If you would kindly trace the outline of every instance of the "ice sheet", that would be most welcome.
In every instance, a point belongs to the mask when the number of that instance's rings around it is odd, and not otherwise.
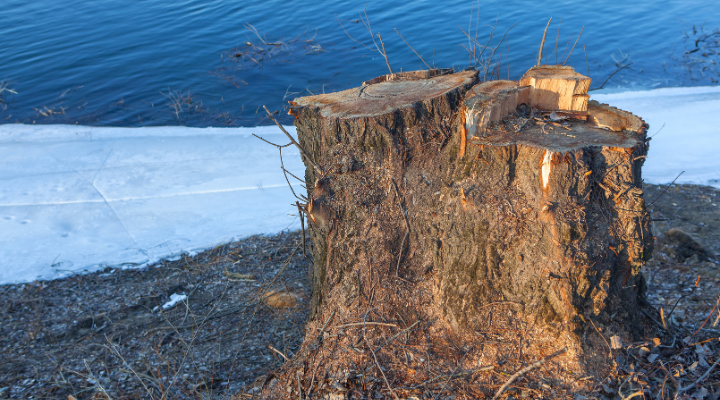
[[[643,169],[643,177],[647,183],[669,183],[685,170],[676,182],[708,185],[720,187],[720,125],[714,120],[720,113],[720,87],[687,87],[685,88],[666,88],[652,90],[602,94],[591,93],[591,98],[638,115],[650,125],[649,134],[652,138],[647,159]]]
[[[233,240],[256,234],[275,234],[282,230],[299,228],[294,199],[281,172],[278,150],[252,136],[253,132],[277,143],[286,144],[287,140],[277,127],[242,128],[105,128],[74,126],[56,126],[0,125],[0,280],[1,284],[63,277],[69,274],[97,270],[105,266],[124,267],[139,266],[184,252],[194,252]],[[297,150],[290,147],[283,150],[285,167],[302,177],[304,169]]]

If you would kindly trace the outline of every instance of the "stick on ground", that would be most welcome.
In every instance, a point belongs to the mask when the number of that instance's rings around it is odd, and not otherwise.
[[[524,374],[538,367],[544,363],[551,359],[567,352],[567,347],[564,348],[552,354],[529,366],[522,369],[510,377],[506,383],[497,391],[492,400],[498,399],[501,394],[518,378]]]

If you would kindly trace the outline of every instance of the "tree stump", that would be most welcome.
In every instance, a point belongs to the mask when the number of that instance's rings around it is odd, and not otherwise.
[[[608,368],[609,336],[618,335],[629,339],[644,333],[644,282],[638,268],[651,254],[652,236],[642,192],[641,168],[647,151],[646,123],[632,114],[588,100],[589,79],[564,66],[536,66],[518,81],[478,82],[477,72],[446,73],[438,70],[398,74],[377,78],[356,89],[296,99],[292,108],[300,144],[304,148],[309,202],[307,206],[314,257],[312,315],[301,351],[287,364],[265,393],[272,398],[335,392],[348,396],[377,392],[403,398],[423,392],[459,391],[471,397],[492,396],[510,374],[566,346],[568,351],[534,372],[558,389],[576,390],[584,385],[575,379],[584,374],[599,379]],[[494,368],[508,375],[486,372]]]

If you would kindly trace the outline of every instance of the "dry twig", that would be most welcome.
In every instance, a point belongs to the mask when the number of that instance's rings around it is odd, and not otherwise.
[[[388,380],[380,364],[374,351],[367,338],[365,328],[363,325],[363,338],[366,344],[372,355],[376,365],[380,372],[389,390],[393,396],[396,400],[400,400],[396,393],[395,393]]]
[[[432,69],[424,60],[422,56],[407,42],[396,28],[394,29],[396,32],[400,37],[413,52],[420,58],[423,63],[428,69]]]
[[[546,39],[547,31],[552,20],[552,16],[548,22],[544,31],[543,35],[538,54],[537,62],[536,65],[540,65],[542,61],[543,52],[544,44]]]
[[[567,347],[564,348],[544,358],[539,361],[528,366],[522,369],[510,377],[507,381],[496,393],[492,399],[494,400],[498,399],[501,394],[518,378],[524,374],[538,367],[549,360],[567,352]]]
[[[372,30],[367,12],[366,13],[367,5],[363,10],[362,14],[360,14],[360,20],[369,32],[374,48],[369,47],[362,42],[352,37],[349,33],[345,28],[337,15],[335,16],[341,27],[348,37],[352,40],[361,45],[367,49],[371,51],[376,51],[384,57],[386,64],[391,74],[393,73],[385,49],[380,33],[377,34],[381,44],[379,47],[375,39],[375,35]]]
[[[292,144],[298,148],[304,158],[305,157],[309,161],[320,175],[323,174],[322,170],[310,157],[304,149],[300,145],[275,118],[266,106],[262,105],[271,120],[277,125],[284,134],[288,137]]]
[[[394,180],[392,180],[392,185],[395,190],[397,201],[407,229],[402,241],[399,252],[398,259],[396,267],[395,276],[399,278],[399,266],[402,258],[402,254],[405,246],[405,243],[408,238],[410,231],[410,225],[407,216],[406,212],[402,206],[400,193]]]
[[[570,52],[567,57],[563,63],[563,65],[565,65],[569,59],[584,29],[584,24],[579,34],[575,41],[573,46],[570,51]]]
[[[607,82],[616,74],[622,70],[632,65],[633,63],[631,62],[627,64],[622,66],[615,71],[611,74],[606,79],[601,85],[600,87],[593,89],[589,89],[588,91],[598,90],[602,89]]]

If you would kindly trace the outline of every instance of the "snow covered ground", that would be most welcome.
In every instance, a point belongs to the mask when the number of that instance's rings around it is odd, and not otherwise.
[[[293,196],[282,175],[277,150],[250,135],[255,133],[277,143],[287,143],[286,139],[276,127],[240,128],[189,128],[185,127],[135,128],[88,127],[57,125],[0,125],[0,284],[57,278],[73,273],[96,270],[105,266],[135,267],[186,252],[192,252],[255,234],[271,234],[299,227]],[[650,153],[643,172],[646,182],[668,183],[685,170],[677,182],[720,185],[720,130],[714,118],[720,110],[720,87],[674,88],[637,92],[592,94],[592,98],[639,115],[650,124],[650,135],[665,126],[651,141]],[[304,170],[297,150],[291,147],[283,151],[286,168],[301,176]]]
[[[634,91],[618,93],[598,94],[591,92],[591,99],[631,112],[641,117],[650,125],[649,134],[652,138],[647,160],[643,168],[643,178],[648,183],[669,183],[685,170],[676,183],[688,183],[708,185],[720,187],[720,123],[714,119],[720,116],[720,86],[714,87],[667,88],[644,91]]]
[[[288,214],[297,214],[293,196],[280,170],[278,150],[252,136],[253,132],[273,142],[283,144],[289,140],[275,127],[243,128],[96,128],[76,126],[20,125],[0,125],[0,283],[31,281],[36,278],[51,279],[84,270],[96,270],[105,266],[138,266],[186,251],[192,252],[255,234],[273,234],[285,229],[299,229],[299,219]],[[302,177],[304,170],[297,149],[287,147],[283,152],[286,168]]]

